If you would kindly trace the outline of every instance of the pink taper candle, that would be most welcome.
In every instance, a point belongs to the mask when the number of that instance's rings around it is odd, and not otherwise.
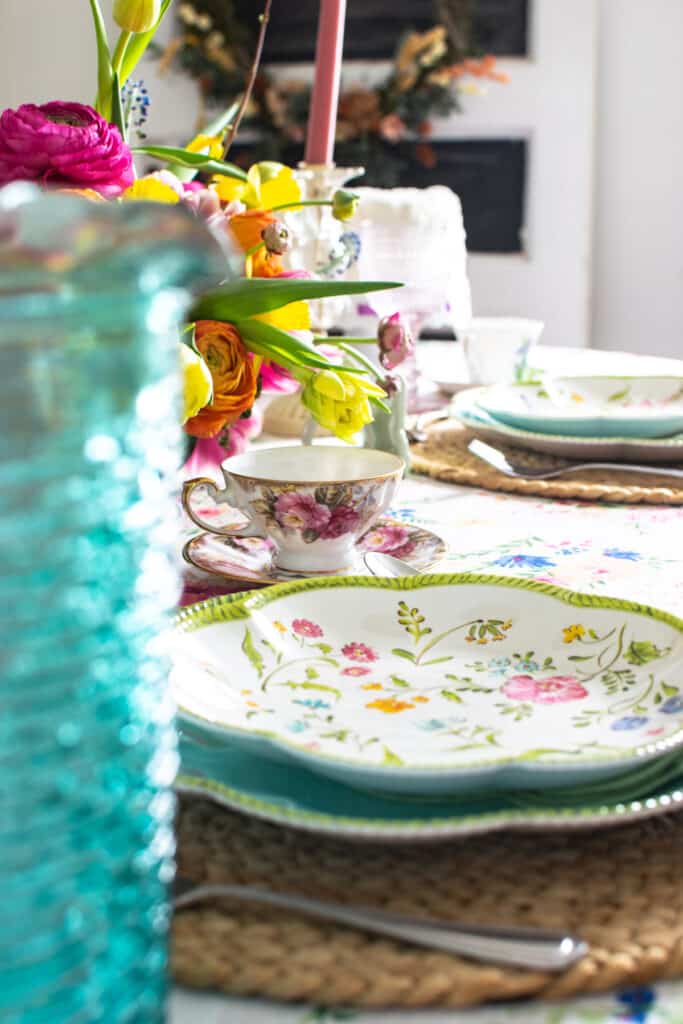
[[[308,125],[305,160],[309,164],[332,164],[341,72],[346,4],[346,0],[321,0],[317,39],[315,74]]]

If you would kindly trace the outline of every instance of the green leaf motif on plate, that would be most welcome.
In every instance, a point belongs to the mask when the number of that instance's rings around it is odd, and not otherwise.
[[[302,682],[298,683],[293,681],[288,681],[283,683],[277,684],[293,690],[318,691],[329,693],[334,695],[337,700],[341,698],[341,691],[333,687],[311,682]]]
[[[403,760],[391,750],[386,745],[383,749],[382,763],[385,765],[394,765],[396,766],[403,765]]]
[[[666,648],[660,649],[652,641],[632,641],[624,653],[624,658],[627,663],[634,665],[642,665],[665,656],[670,652],[671,648]]]
[[[259,677],[262,677],[264,669],[264,660],[262,656],[255,646],[251,631],[246,627],[241,648]]]

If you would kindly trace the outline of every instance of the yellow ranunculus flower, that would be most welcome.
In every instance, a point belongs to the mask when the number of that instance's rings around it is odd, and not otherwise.
[[[150,31],[158,22],[161,12],[161,0],[114,0],[113,11],[113,19],[122,30],[133,33],[141,33]]]
[[[152,175],[137,180],[123,192],[122,199],[136,201],[150,201],[169,204],[175,204],[179,202],[179,194],[170,185],[156,177]]]
[[[196,415],[211,402],[213,391],[212,377],[208,367],[201,356],[185,344],[181,344],[181,363],[183,382],[183,409],[182,420],[183,424]]]
[[[385,393],[380,386],[362,376],[348,373],[341,369],[325,370],[312,374],[305,385],[302,394],[302,402],[320,424],[341,439],[350,443],[364,426],[372,421],[373,417],[369,401],[369,396],[385,397]]]

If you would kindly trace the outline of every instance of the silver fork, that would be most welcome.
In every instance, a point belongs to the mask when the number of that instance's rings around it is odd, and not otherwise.
[[[645,465],[617,462],[597,462],[597,461],[573,463],[551,470],[532,467],[515,462],[500,450],[475,438],[467,445],[470,452],[508,477],[532,479],[550,479],[586,469],[606,469],[683,478],[683,469],[677,469],[663,465]]]
[[[348,906],[241,885],[197,884],[185,879],[177,879],[175,889],[174,908],[178,910],[206,900],[230,898],[302,913],[320,919],[341,923],[370,932],[404,940],[415,945],[470,957],[489,962],[546,971],[562,971],[587,954],[588,947],[583,941],[567,933],[545,929],[512,927],[483,927],[417,918],[370,908]]]

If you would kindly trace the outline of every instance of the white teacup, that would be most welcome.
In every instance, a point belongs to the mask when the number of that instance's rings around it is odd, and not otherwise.
[[[226,459],[221,467],[227,485],[221,492],[209,478],[197,478],[186,482],[183,489],[183,505],[190,518],[203,529],[218,534],[239,537],[259,536],[271,539],[276,547],[275,561],[280,568],[298,572],[332,572],[348,567],[353,561],[358,540],[387,508],[393,499],[403,474],[405,462],[397,456],[377,450],[315,445],[257,449]],[[190,498],[199,489],[217,504],[227,504],[239,510],[249,520],[245,527],[220,526],[200,514]]]
[[[464,353],[470,376],[471,383],[483,385],[524,381],[527,369],[529,353],[540,338],[544,325],[543,321],[514,317],[474,318],[468,326],[457,331],[457,336],[462,341]]]

